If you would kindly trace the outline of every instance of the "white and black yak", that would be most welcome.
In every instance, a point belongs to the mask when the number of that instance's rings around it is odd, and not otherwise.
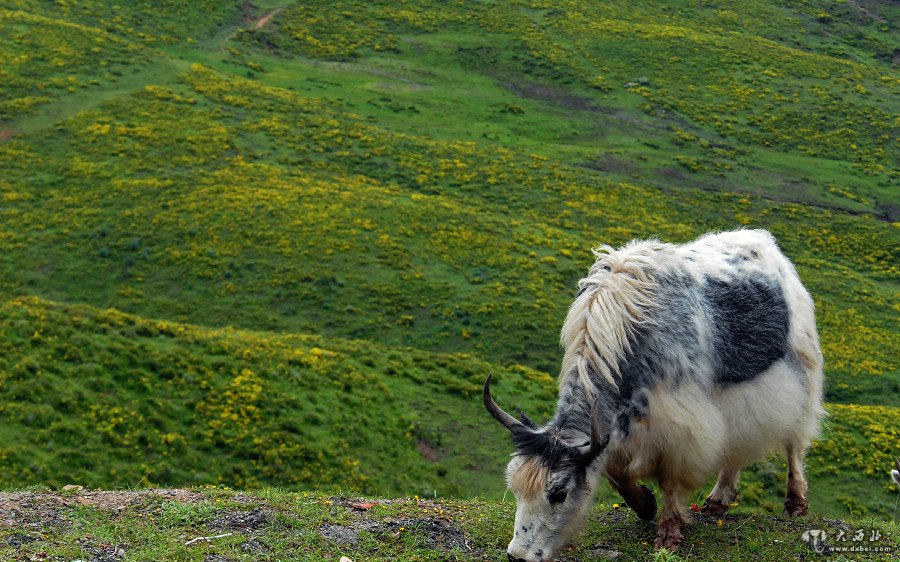
[[[822,416],[823,363],[814,316],[814,305],[790,261],[782,254],[771,234],[760,229],[709,234],[685,245],[636,240],[619,249],[602,247],[570,308],[560,336],[565,352],[559,382],[559,396],[555,416],[541,428],[523,414],[517,419],[503,411],[491,397],[489,375],[482,394],[487,410],[511,432],[517,450],[507,468],[507,481],[517,500],[514,534],[507,551],[510,561],[548,562],[580,529],[602,475],[642,519],[653,519],[657,504],[652,492],[637,480],[656,479],[664,505],[658,521],[655,546],[676,550],[683,541],[684,526],[689,519],[685,498],[718,471],[718,481],[701,509],[706,513],[722,515],[736,496],[740,468],[773,453],[784,453],[789,463],[785,512],[803,516],[808,508],[803,462],[805,452],[818,434]]]

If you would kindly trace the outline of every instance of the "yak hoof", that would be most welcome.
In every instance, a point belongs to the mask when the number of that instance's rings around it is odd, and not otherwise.
[[[729,507],[729,505],[721,500],[708,497],[704,503],[701,509],[702,514],[719,517],[725,514]]]
[[[641,485],[640,487],[641,491],[640,497],[634,505],[630,505],[637,515],[642,520],[652,520],[656,514],[657,506],[655,497],[652,491],[645,486]]]
[[[784,512],[790,516],[802,516],[807,514],[808,510],[808,502],[806,498],[800,496],[792,491],[788,491],[786,499],[784,503]]]
[[[678,518],[674,517],[661,522],[658,527],[656,537],[654,544],[655,548],[664,548],[673,553],[677,551],[683,542],[684,538],[682,533],[683,523]]]

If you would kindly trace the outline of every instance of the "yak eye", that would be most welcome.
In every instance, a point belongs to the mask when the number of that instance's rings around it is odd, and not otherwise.
[[[567,492],[564,490],[560,490],[558,491],[548,492],[548,499],[551,504],[558,504],[564,502],[567,496]]]

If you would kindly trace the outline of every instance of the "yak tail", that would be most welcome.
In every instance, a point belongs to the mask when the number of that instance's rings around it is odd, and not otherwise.
[[[619,250],[604,245],[594,250],[597,259],[586,277],[579,281],[579,293],[570,307],[561,332],[561,345],[565,351],[560,378],[560,386],[564,385],[570,377],[577,376],[589,398],[594,399],[597,381],[592,381],[591,372],[595,373],[617,388],[616,378],[620,375],[621,361],[632,351],[631,344],[639,329],[655,324],[650,312],[656,305],[656,284],[653,275],[655,261],[652,256],[666,245],[652,241],[648,242],[633,242]]]

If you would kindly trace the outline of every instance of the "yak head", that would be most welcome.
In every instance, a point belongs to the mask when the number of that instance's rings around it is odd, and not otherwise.
[[[508,486],[515,496],[517,505],[513,537],[507,549],[510,562],[542,562],[552,560],[555,554],[574,537],[581,527],[594,495],[594,487],[601,469],[600,463],[596,461],[609,442],[609,434],[602,426],[595,406],[591,411],[590,436],[585,433],[569,433],[552,427],[540,428],[523,413],[519,420],[504,411],[493,401],[490,392],[490,374],[483,387],[483,401],[488,412],[510,431],[517,449],[507,467],[506,476]]]

